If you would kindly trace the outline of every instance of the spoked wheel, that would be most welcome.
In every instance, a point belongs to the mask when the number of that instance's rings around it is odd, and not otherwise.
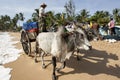
[[[24,31],[22,31],[21,36],[21,42],[24,52],[28,55],[32,54],[31,53],[31,45],[28,34]]]

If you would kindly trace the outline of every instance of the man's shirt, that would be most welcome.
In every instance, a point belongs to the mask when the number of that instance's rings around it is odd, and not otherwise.
[[[45,12],[45,9],[42,7],[40,7],[39,12],[39,17],[42,17]]]

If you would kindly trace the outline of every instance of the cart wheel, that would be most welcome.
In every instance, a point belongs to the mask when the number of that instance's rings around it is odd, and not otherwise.
[[[24,31],[22,31],[21,36],[21,41],[24,52],[28,55],[32,54],[31,53],[31,45],[28,34]]]

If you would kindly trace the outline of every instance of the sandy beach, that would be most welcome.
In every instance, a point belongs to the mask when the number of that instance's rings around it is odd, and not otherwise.
[[[91,42],[93,49],[94,50],[88,51],[82,51],[81,49],[80,55],[82,55],[81,60],[79,61],[76,60],[76,56],[73,55],[70,59],[66,61],[66,67],[59,73],[57,73],[58,80],[120,80],[120,41],[118,41],[115,43],[111,43],[104,41],[93,41]],[[11,75],[11,79],[9,80],[52,80],[51,75],[52,77],[52,71],[51,56],[46,56],[45,58],[45,62],[47,66],[46,69],[42,69],[40,60],[37,64],[36,62],[35,64],[34,59],[35,58],[27,56],[23,51],[21,54],[21,55],[16,61],[8,63],[3,66],[12,68]],[[12,40],[16,40],[20,41],[20,33],[16,33],[10,32],[10,35],[16,37]],[[21,43],[19,42],[16,44],[15,45],[17,49],[22,49]]]

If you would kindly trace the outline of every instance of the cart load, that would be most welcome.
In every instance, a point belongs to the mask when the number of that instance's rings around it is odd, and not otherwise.
[[[38,31],[38,23],[36,22],[30,22],[28,23],[27,21],[25,24],[24,22],[22,28],[25,30],[29,32],[34,32]]]

